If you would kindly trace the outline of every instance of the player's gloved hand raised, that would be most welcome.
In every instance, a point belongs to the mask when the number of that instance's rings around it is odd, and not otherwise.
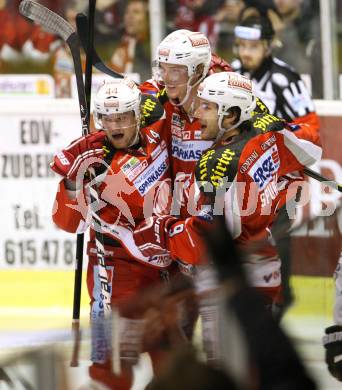
[[[70,180],[75,180],[79,169],[83,163],[87,167],[92,166],[92,158],[94,163],[94,159],[103,159],[103,151],[102,147],[106,135],[104,131],[100,131],[79,138],[72,142],[70,145],[54,156],[54,160],[50,165],[52,170],[64,177]]]
[[[230,64],[216,54],[212,53],[211,63],[210,64],[208,74],[210,75],[214,73],[221,72],[231,72],[232,70]]]
[[[177,218],[169,215],[163,216],[156,216],[150,217],[142,222],[137,227],[134,231],[133,236],[135,243],[144,256],[149,257],[157,255],[164,254],[168,251],[168,244],[167,239],[169,230],[174,223],[177,222]]]
[[[325,329],[326,334],[323,338],[323,344],[326,350],[325,358],[330,372],[337,380],[342,381],[342,325],[334,325]]]

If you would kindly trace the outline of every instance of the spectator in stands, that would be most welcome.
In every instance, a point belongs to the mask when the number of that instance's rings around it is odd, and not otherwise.
[[[151,63],[150,54],[149,31],[148,3],[144,0],[130,0],[127,4],[123,17],[124,25],[124,31],[118,45],[112,54],[109,65],[112,69],[120,73],[138,73],[142,81],[151,77]]]
[[[317,0],[273,0],[277,11],[282,18],[283,24],[282,30],[278,32],[278,37],[282,43],[281,47],[275,48],[274,53],[277,57],[295,68],[301,74],[307,74],[311,76],[313,90],[312,93],[314,98],[322,98],[322,75],[320,41],[319,5]]]
[[[69,49],[66,44],[62,44],[57,50],[54,55],[53,60],[53,74],[55,81],[55,85],[56,97],[61,98],[66,98],[71,97],[71,80],[74,73],[74,66],[72,57]],[[68,22],[76,28],[76,17],[77,13],[85,11],[80,3],[75,0],[64,4],[63,11],[64,16]],[[85,57],[83,51],[81,54],[82,63],[85,64]]]
[[[220,33],[217,47],[218,54],[223,58],[232,58],[234,54],[233,53],[233,49],[235,38],[234,33],[234,29],[240,18],[243,10],[248,7],[254,7],[262,13],[266,13],[270,9],[274,10],[273,0],[225,0],[225,3],[215,16],[215,20],[220,23]]]
[[[0,13],[0,21],[2,28],[2,32],[0,42],[0,50],[1,72],[4,73],[49,73],[51,70],[51,62],[52,54],[58,45],[58,38],[42,30],[39,26],[31,24],[22,17],[18,11],[20,0],[13,0],[9,1],[2,1]]]
[[[178,6],[174,21],[174,29],[186,29],[192,31],[199,31],[208,37],[212,50],[215,50],[217,43],[220,28],[221,10],[225,3],[225,0],[178,0],[177,5]]]

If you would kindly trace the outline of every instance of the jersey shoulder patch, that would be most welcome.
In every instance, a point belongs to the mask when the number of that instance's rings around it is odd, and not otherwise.
[[[140,109],[141,113],[141,127],[149,126],[156,122],[164,117],[164,109],[160,102],[158,98],[152,95],[148,94],[143,94],[142,97]]]
[[[208,192],[207,186],[209,182],[214,193],[218,188],[229,188],[229,184],[234,180],[237,172],[239,159],[241,151],[240,152],[235,148],[224,146],[217,149],[210,149],[203,154],[197,163],[195,170],[196,180],[200,189],[205,192]]]
[[[167,93],[165,88],[161,89],[157,94],[157,98],[158,98],[160,103],[164,106],[164,104],[168,102],[169,100]]]
[[[256,113],[255,111],[250,120],[253,130],[258,134],[283,130],[286,126],[286,121],[276,116],[269,113]]]

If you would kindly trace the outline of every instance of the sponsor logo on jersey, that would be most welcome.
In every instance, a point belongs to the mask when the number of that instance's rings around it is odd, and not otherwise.
[[[135,177],[139,175],[148,165],[147,161],[145,160],[142,161],[138,159],[139,158],[132,156],[121,168],[121,170],[130,181],[133,181]]]
[[[282,125],[282,120],[275,116],[270,114],[262,114],[262,116],[257,116],[251,120],[253,120],[253,127],[256,128],[260,129],[262,132],[266,132],[271,131],[275,128],[275,124],[279,126]]]
[[[277,172],[280,166],[279,154],[276,144],[274,146],[267,150],[255,163],[249,171],[248,174],[258,186],[260,190],[263,190]]]
[[[280,273],[279,271],[275,271],[271,273],[263,276],[264,281],[268,284],[269,283],[270,283],[273,278],[273,281],[279,281],[281,277]]]
[[[182,134],[182,139],[185,140],[190,140],[191,136],[191,132],[189,131],[183,131]]]
[[[66,156],[65,156],[63,152],[61,152],[57,154],[57,157],[60,161],[62,165],[70,165],[70,163]]]
[[[147,161],[145,160],[142,161],[142,162],[127,174],[127,178],[131,181],[133,181],[135,177],[137,177],[148,165]]]
[[[261,207],[265,207],[269,205],[276,198],[279,193],[279,190],[277,184],[277,180],[278,178],[276,174],[273,179],[266,185],[264,189],[260,194]]]
[[[152,160],[154,160],[161,152],[163,150],[166,148],[166,143],[163,139],[161,143],[161,144],[156,147],[151,153]]]
[[[138,158],[133,156],[121,167],[121,169],[125,175],[126,174],[127,174],[133,169],[139,165],[140,161]]]
[[[170,265],[172,261],[170,256],[167,252],[167,254],[161,254],[152,256],[148,261],[150,263],[159,267],[166,267]]]
[[[272,135],[270,138],[263,143],[261,145],[261,149],[264,151],[271,147],[276,141],[276,139],[275,135]]]
[[[201,138],[201,132],[202,134],[201,130],[196,130],[194,133],[194,139],[196,140],[200,140]]]
[[[223,180],[223,177],[227,176],[227,171],[231,161],[232,161],[233,157],[235,154],[235,152],[229,149],[227,149],[222,153],[221,157],[217,158],[216,164],[214,169],[212,169],[210,179],[210,181],[216,188],[220,186]]]
[[[181,130],[184,129],[185,125],[185,120],[182,120],[179,114],[175,113],[172,114],[171,126],[180,128]]]
[[[185,127],[185,121],[181,119],[179,115],[175,113],[172,114],[171,127],[171,131],[172,135],[174,135],[180,138],[182,138],[182,131]]]
[[[172,135],[178,137],[178,138],[182,138],[182,132],[180,128],[176,127],[173,127],[172,125],[171,130]]]
[[[164,150],[153,163],[149,165],[147,169],[133,182],[134,185],[143,197],[163,175],[164,175],[168,168],[168,157],[167,152],[168,151]]]
[[[152,112],[153,112],[155,108],[157,103],[151,99],[149,98],[147,98],[144,103],[141,109],[143,117],[146,118],[150,117]]]
[[[198,161],[201,156],[204,150],[208,149],[212,145],[212,141],[204,141],[194,140],[190,141],[186,140],[181,140],[176,137],[172,137],[172,156],[184,161]]]
[[[240,172],[241,174],[245,173],[252,164],[259,156],[259,154],[254,150],[253,152],[245,161],[241,166],[240,168]]]
[[[235,75],[231,74],[228,80],[228,86],[236,87],[247,91],[250,92],[252,92],[252,81],[246,77],[241,75]]]

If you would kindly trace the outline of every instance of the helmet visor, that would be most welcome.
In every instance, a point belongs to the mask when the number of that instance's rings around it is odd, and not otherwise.
[[[197,96],[195,98],[191,108],[191,116],[197,119],[202,120],[213,120],[217,121],[218,117],[218,105],[215,103],[204,99]]]
[[[135,117],[135,113],[134,110],[122,113],[102,114],[98,114],[98,118],[101,123],[103,130],[115,131],[117,130],[124,131],[137,125],[137,120]]]
[[[158,65],[154,68],[153,72],[153,76],[157,82],[163,85],[170,86],[175,86],[186,85],[189,79],[187,66],[183,65],[177,65],[162,63],[158,63]]]

